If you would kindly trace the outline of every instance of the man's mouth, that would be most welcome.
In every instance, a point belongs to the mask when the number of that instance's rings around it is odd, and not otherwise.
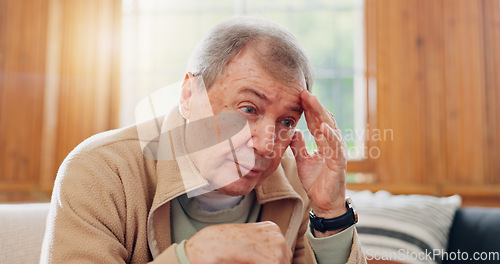
[[[235,162],[236,165],[239,170],[241,170],[241,175],[242,177],[247,176],[253,177],[261,175],[265,170],[264,168],[255,166],[250,166],[243,164],[242,164]]]

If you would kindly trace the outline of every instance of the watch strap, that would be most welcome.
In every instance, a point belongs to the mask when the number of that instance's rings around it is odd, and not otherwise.
[[[310,227],[318,231],[322,232],[342,229],[350,226],[358,222],[358,217],[356,212],[352,205],[351,199],[347,198],[346,202],[347,212],[340,216],[333,218],[326,219],[326,218],[319,217],[314,214],[312,209],[309,214],[310,218]]]

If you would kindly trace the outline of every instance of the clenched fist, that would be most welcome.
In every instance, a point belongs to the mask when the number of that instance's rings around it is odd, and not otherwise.
[[[292,258],[292,253],[285,240],[278,226],[274,222],[268,221],[264,222],[241,224],[226,224],[209,226],[201,230],[188,240],[185,245],[186,254],[190,262],[194,264],[203,263],[286,263],[290,263]]]

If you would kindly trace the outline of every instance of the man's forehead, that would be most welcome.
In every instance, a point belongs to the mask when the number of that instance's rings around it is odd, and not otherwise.
[[[265,73],[265,74],[270,76],[277,81],[283,83],[291,89],[295,90],[299,93],[306,88],[306,82],[304,74],[300,69],[296,69],[293,74],[290,69],[286,69],[270,62],[263,56],[264,52],[262,50],[266,46],[259,45],[255,46],[246,46],[226,64],[226,73],[236,73],[233,71],[247,71],[247,73],[255,73],[259,72],[259,74]]]

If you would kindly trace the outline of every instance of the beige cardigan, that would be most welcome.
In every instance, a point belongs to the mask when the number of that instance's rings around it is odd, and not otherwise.
[[[131,127],[110,131],[96,135],[86,140],[71,152],[60,167],[55,183],[42,251],[41,263],[148,263],[177,263],[175,251],[176,244],[171,244],[170,201],[180,195],[205,185],[207,181],[201,177],[194,177],[188,180],[181,178],[179,163],[174,160],[166,160],[158,161],[146,158],[140,147],[149,143],[147,149],[154,152],[156,147],[162,143],[156,134],[156,145],[149,142],[155,136],[155,132],[150,133],[148,142],[144,142],[145,135],[143,131],[153,130],[160,124],[163,132],[184,122],[176,110],[165,119],[158,119]],[[308,219],[308,200],[297,175],[296,163],[293,159],[283,158],[280,166],[256,191],[257,200],[262,204],[260,221],[269,220],[275,222],[280,228],[294,253],[293,263],[316,263],[314,255],[305,235]],[[355,230],[353,243],[348,263],[366,263]],[[140,132],[142,143],[139,139],[138,130]]]

